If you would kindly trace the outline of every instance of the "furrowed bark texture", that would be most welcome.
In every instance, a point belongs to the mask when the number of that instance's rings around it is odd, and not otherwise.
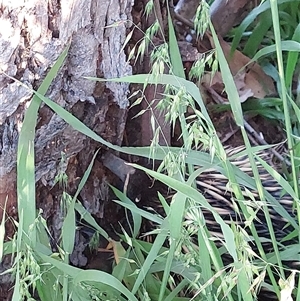
[[[16,218],[17,213],[16,184],[16,153],[19,134],[24,114],[32,96],[31,91],[8,78],[2,71],[26,84],[30,88],[37,89],[47,73],[68,43],[71,43],[70,51],[64,65],[48,91],[47,96],[76,116],[97,133],[112,143],[121,144],[125,125],[126,116],[128,84],[110,83],[98,83],[84,79],[84,76],[111,78],[119,77],[131,74],[131,68],[127,63],[122,47],[125,40],[127,28],[130,24],[132,0],[74,0],[58,1],[53,0],[43,1],[36,0],[28,1],[11,1],[5,0],[0,3],[0,68],[0,207],[3,208],[6,200],[7,215]],[[45,105],[41,105],[35,139],[37,198],[37,207],[43,209],[43,215],[50,223],[55,234],[61,226],[61,219],[59,207],[60,190],[53,188],[55,175],[66,171],[68,178],[69,193],[74,192],[81,177],[91,159],[96,148],[100,146],[76,131],[55,114]],[[98,161],[85,188],[80,195],[84,205],[95,215],[102,207],[101,200],[107,199],[106,175]],[[13,223],[7,223],[8,237],[13,234]],[[61,161],[63,152],[66,160]],[[2,215],[2,209],[0,209],[0,219]]]

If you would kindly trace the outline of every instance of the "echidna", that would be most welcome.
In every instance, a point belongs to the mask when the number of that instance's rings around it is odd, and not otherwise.
[[[261,202],[257,191],[244,186],[240,185],[243,194],[245,198],[245,203],[256,212],[254,221],[259,236],[268,239],[270,239],[269,230],[266,224],[265,217],[263,211],[263,207],[268,207],[274,230],[277,241],[282,241],[289,233],[293,227],[287,227],[287,222],[278,212],[284,212],[291,217],[295,217],[295,213],[293,207],[293,200],[290,195],[284,192],[282,188],[278,183],[263,167],[259,162],[256,162],[263,188],[278,202],[274,204],[267,202]],[[202,173],[197,179],[197,187],[209,202],[218,212],[223,219],[229,222],[234,222],[243,225],[244,221],[243,214],[237,212],[238,205],[239,201],[235,200],[232,195],[232,191],[228,187],[228,179],[213,168]],[[243,155],[237,157],[231,162],[240,170],[249,176],[253,178],[253,173],[251,165],[247,156]],[[269,151],[259,152],[260,158],[271,164],[271,157]],[[242,150],[242,148],[236,148],[234,149],[227,149],[227,153],[228,157],[232,157]],[[208,217],[206,220],[207,224],[211,223]]]
[[[258,194],[255,190],[245,187],[241,187],[246,203],[249,209],[253,214],[253,222],[260,238],[263,246],[266,253],[273,251],[269,230],[263,210],[263,206],[268,206],[269,211],[277,242],[282,242],[281,246],[297,243],[296,239],[288,237],[297,226],[295,215],[293,208],[293,200],[291,196],[283,192],[281,187],[278,183],[263,167],[258,161],[257,163],[258,169],[263,187],[278,203],[272,204],[268,202],[263,204],[258,198]],[[199,174],[196,181],[198,190],[202,193],[209,203],[220,215],[228,224],[234,223],[250,235],[243,213],[239,209],[239,201],[234,199],[232,192],[228,188],[228,179],[215,169],[209,169]],[[157,191],[162,190],[164,195],[168,194],[168,188],[162,185],[154,185],[146,175],[126,165],[124,161],[110,154],[104,155],[104,165],[117,175],[123,182],[127,181],[126,185],[128,194],[133,200],[139,200],[139,206],[146,207],[152,207],[157,211],[161,213],[160,204],[157,197]],[[220,227],[209,210],[202,210],[206,225],[212,236],[222,241],[222,233]],[[236,156],[231,162],[251,178],[253,175],[252,169],[247,156]],[[232,157],[241,151],[243,148],[228,148],[227,153],[228,157]],[[268,151],[263,151],[258,154],[261,158],[270,163],[270,156]],[[294,225],[287,224],[284,213],[293,218]],[[191,210],[187,210],[187,220],[187,224],[191,225],[188,220],[193,214]],[[288,265],[294,269],[298,269],[296,262],[290,262]],[[256,244],[250,243],[254,251],[257,251]],[[225,256],[225,262],[231,259]]]

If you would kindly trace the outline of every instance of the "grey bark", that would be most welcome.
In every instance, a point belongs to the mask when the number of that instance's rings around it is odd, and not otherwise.
[[[8,197],[7,214],[15,218],[17,213],[16,184],[16,153],[19,134],[24,114],[32,96],[30,91],[7,77],[3,72],[19,80],[30,88],[38,88],[47,73],[67,44],[71,42],[69,54],[62,69],[48,91],[47,96],[82,120],[91,128],[111,142],[119,145],[122,140],[126,116],[128,84],[110,83],[104,84],[86,80],[84,76],[111,78],[119,77],[131,74],[131,70],[122,47],[126,36],[126,29],[130,25],[132,0],[73,0],[57,1],[53,0],[43,1],[35,0],[23,3],[3,0],[0,4],[0,69],[0,218],[6,197]],[[53,214],[58,205],[57,196],[48,193],[54,182],[55,175],[59,172],[68,172],[70,190],[75,189],[76,179],[88,164],[97,145],[81,134],[75,131],[43,104],[40,108],[35,143],[36,163],[37,201],[38,207],[43,207],[45,218]],[[97,175],[97,181],[90,181],[81,196],[86,204],[94,203],[91,207],[99,207],[99,195],[103,194],[101,190],[101,183],[106,179],[103,172]],[[60,164],[62,151],[67,159],[64,164]],[[8,234],[12,235],[13,229],[8,225]],[[52,222],[57,223],[54,218]]]

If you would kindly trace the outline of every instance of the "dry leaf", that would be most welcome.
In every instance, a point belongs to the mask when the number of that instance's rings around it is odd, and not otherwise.
[[[224,86],[221,74],[220,72],[216,72],[213,78],[210,77],[210,74],[205,74],[202,79],[201,82],[202,86],[203,84],[205,88],[209,87],[211,88],[219,94],[222,94],[224,91]],[[245,73],[239,73],[238,75],[234,77],[234,81],[240,98],[241,103],[242,102],[246,101],[249,97],[253,97],[254,95],[253,91],[246,85],[245,80]]]
[[[219,38],[221,46],[228,63],[231,72],[234,77],[236,85],[238,84],[237,88],[242,101],[244,101],[251,96],[258,98],[262,98],[267,95],[275,93],[275,87],[272,78],[265,74],[264,72],[258,64],[254,62],[250,64],[245,68],[244,68],[250,61],[250,59],[239,51],[237,49],[231,57],[230,54],[231,46],[226,42],[223,39]],[[212,37],[210,36],[210,41],[212,45],[214,45]],[[245,85],[242,88],[241,82],[241,78]]]

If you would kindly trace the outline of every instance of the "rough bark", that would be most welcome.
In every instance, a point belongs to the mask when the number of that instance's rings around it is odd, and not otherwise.
[[[98,83],[84,79],[85,76],[112,78],[131,74],[131,68],[127,62],[122,48],[131,16],[132,0],[77,0],[59,1],[51,0],[45,1],[33,0],[20,5],[20,1],[16,2],[5,0],[0,3],[0,25],[2,29],[0,36],[0,69],[10,76],[18,79],[29,87],[37,89],[52,65],[69,42],[71,42],[70,52],[62,68],[46,95],[83,121],[88,126],[107,140],[116,144],[121,144],[124,130],[128,103],[127,97],[128,85],[115,83]],[[58,172],[66,172],[69,177],[68,183],[70,192],[74,191],[78,182],[98,145],[83,135],[77,132],[49,109],[46,105],[41,105],[35,139],[36,163],[37,206],[43,209],[45,218],[51,221],[53,229],[60,228],[58,209],[60,192],[53,189],[54,179]],[[19,134],[24,114],[32,96],[31,92],[10,79],[1,71],[0,81],[0,208],[4,207],[4,203],[7,197],[7,215],[16,218],[17,210],[16,181],[16,153]],[[84,204],[94,213],[99,211],[101,200],[106,199],[107,189],[102,185],[107,177],[99,161],[91,178],[80,196]],[[7,229],[10,236],[13,232],[12,223]],[[62,151],[67,159],[61,164]]]

